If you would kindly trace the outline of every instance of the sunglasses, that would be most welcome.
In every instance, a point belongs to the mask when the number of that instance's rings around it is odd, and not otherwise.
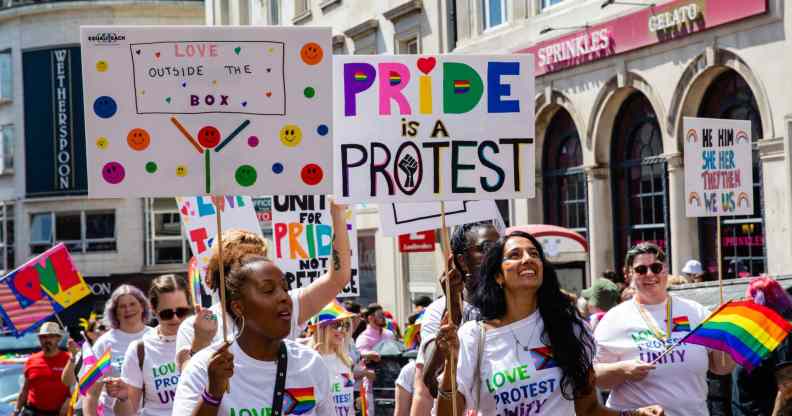
[[[650,270],[655,274],[659,274],[663,269],[663,264],[658,262],[652,264],[647,267],[646,265],[641,265],[633,267],[633,271],[641,275],[645,274]]]
[[[344,331],[350,328],[350,323],[347,321],[340,321],[338,322],[333,323],[328,327],[335,329],[339,331]]]
[[[182,319],[186,317],[192,313],[192,309],[185,307],[179,307],[181,308],[169,309],[164,309],[159,311],[158,315],[161,320],[166,321],[170,320],[174,318],[174,316]]]

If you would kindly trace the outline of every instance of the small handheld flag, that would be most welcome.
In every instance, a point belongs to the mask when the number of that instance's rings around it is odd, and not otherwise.
[[[111,352],[109,348],[86,372],[79,380],[79,387],[81,395],[86,395],[90,389],[98,380],[109,372],[111,367]]]
[[[202,305],[201,285],[200,270],[198,263],[197,257],[193,256],[190,260],[188,264],[188,272],[190,292],[192,297],[193,303],[194,304]]]

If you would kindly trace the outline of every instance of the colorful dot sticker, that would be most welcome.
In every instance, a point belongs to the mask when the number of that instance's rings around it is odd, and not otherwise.
[[[277,174],[281,174],[283,172],[284,168],[284,167],[281,163],[277,162],[272,165],[272,169],[273,173]]]
[[[100,60],[96,62],[96,70],[99,72],[106,72],[108,68],[108,64],[107,61],[103,60]]]
[[[249,165],[242,165],[237,168],[235,175],[235,179],[237,183],[241,186],[246,187],[252,186],[256,182],[257,176],[256,170],[253,166]]]
[[[256,136],[250,136],[247,141],[248,145],[251,147],[257,147],[259,144],[259,138]]]
[[[307,98],[312,98],[314,97],[316,92],[314,88],[309,86],[304,89],[304,96]]]
[[[116,113],[118,108],[116,102],[112,97],[106,96],[100,96],[95,100],[93,105],[93,109],[95,113],[98,117],[106,119],[112,117]]]
[[[150,161],[146,163],[145,168],[146,172],[150,173],[154,173],[156,172],[158,168],[157,164],[153,161]]]
[[[176,176],[181,177],[186,177],[188,173],[188,170],[186,166],[184,165],[178,165],[176,169]]]
[[[201,145],[206,148],[213,148],[218,145],[221,139],[219,130],[213,126],[205,126],[199,130],[198,135],[198,140]]]
[[[109,145],[109,141],[106,137],[102,136],[103,137],[99,137],[96,141],[96,145],[98,149],[103,150],[107,149]]]
[[[320,124],[317,128],[317,134],[321,135],[319,136],[324,136],[328,134],[329,130],[328,126],[324,124]]]
[[[309,65],[315,65],[321,62],[323,57],[323,50],[316,42],[310,42],[305,44],[302,48],[300,52],[300,56],[303,61],[304,62]]]
[[[128,134],[127,138],[127,142],[130,148],[136,151],[142,151],[149,147],[151,138],[149,134],[145,129],[139,128],[133,128]]]
[[[125,171],[124,167],[120,163],[116,161],[112,161],[105,164],[102,169],[102,176],[104,180],[110,184],[117,184],[123,181],[125,175]]]
[[[301,171],[301,177],[304,183],[311,186],[316,185],[322,181],[323,177],[323,171],[321,167],[316,164],[311,163],[304,166]]]
[[[285,146],[290,147],[295,147],[300,144],[302,136],[301,129],[297,126],[292,124],[288,124],[283,126],[279,133],[280,140]]]

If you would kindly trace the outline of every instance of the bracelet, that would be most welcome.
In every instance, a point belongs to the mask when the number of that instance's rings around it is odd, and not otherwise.
[[[619,412],[619,416],[632,416],[636,415],[636,414],[635,410],[623,410]]]
[[[208,405],[213,407],[217,407],[221,404],[222,397],[218,398],[213,396],[205,389],[204,389],[201,396],[203,401]]]
[[[438,393],[438,397],[445,400],[450,400],[452,399],[451,395],[452,391],[448,390],[448,391],[443,390],[440,388],[439,387],[437,391]]]

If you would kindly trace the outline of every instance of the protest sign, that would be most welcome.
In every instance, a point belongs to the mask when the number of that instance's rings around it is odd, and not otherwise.
[[[284,196],[273,196],[272,209],[272,218],[274,249],[271,255],[275,263],[284,273],[290,290],[306,286],[323,275],[331,265],[333,229],[329,203],[324,196],[282,195]],[[359,296],[357,241],[354,212],[348,208],[346,215],[347,227],[352,252],[351,261],[352,276],[349,283],[337,297],[348,297]]]
[[[441,210],[440,203],[400,203],[396,204],[380,204],[380,229],[384,236],[393,236],[441,228]],[[493,220],[499,230],[503,228],[501,215],[495,202],[491,200],[482,201],[451,201],[445,203],[446,227],[486,220]]]
[[[203,281],[211,254],[211,248],[217,236],[216,217],[216,208],[212,201],[211,197],[198,196],[196,197],[180,197],[176,198],[182,222],[185,238],[189,241],[192,252],[197,260],[197,266]],[[240,229],[262,236],[251,197],[245,196],[226,196],[224,209],[221,214],[221,219],[225,230]]]
[[[329,28],[233,27],[179,27],[83,26],[81,30],[89,197],[110,197],[197,195],[221,195],[285,193],[325,194],[331,192],[331,48]]]
[[[0,315],[16,336],[21,336],[25,333],[32,330],[56,313],[64,310],[90,294],[91,290],[80,273],[76,268],[64,244],[60,243],[30,260],[4,277],[0,283]]]
[[[750,215],[754,213],[751,121],[697,118],[685,117],[683,121],[684,131],[684,151],[686,195],[686,216],[691,217]]]
[[[344,203],[369,202],[421,202],[475,199],[531,198],[534,194],[534,84],[532,55],[523,54],[495,56],[455,55],[421,56],[369,56],[355,55],[334,57],[334,193],[338,201]]]

